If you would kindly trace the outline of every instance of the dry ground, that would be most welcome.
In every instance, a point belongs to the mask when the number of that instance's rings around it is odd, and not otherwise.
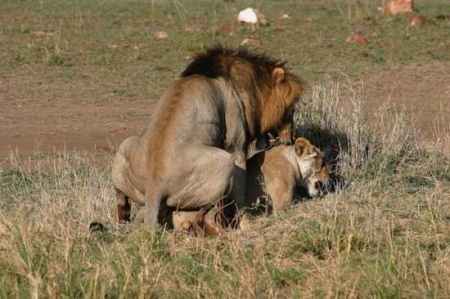
[[[69,82],[60,82],[41,77],[30,70],[24,69],[0,81],[0,102],[2,106],[0,117],[0,156],[3,162],[12,150],[25,153],[35,151],[49,152],[74,149],[90,151],[104,151],[116,146],[126,137],[139,131],[145,127],[158,97],[146,99],[146,95],[139,95],[140,100],[132,99],[111,102],[112,95],[108,85],[77,86]],[[420,66],[394,67],[375,74],[352,80],[355,85],[363,84],[368,108],[377,107],[388,98],[399,106],[405,105],[407,113],[418,127],[427,141],[435,140],[437,131],[436,126],[448,125],[450,121],[450,63],[431,63]],[[88,102],[87,97],[88,93],[94,93],[98,99],[97,103]],[[344,86],[349,83],[344,81]]]

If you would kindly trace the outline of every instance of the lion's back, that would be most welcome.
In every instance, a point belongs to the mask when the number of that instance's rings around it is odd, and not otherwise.
[[[203,76],[195,75],[190,77],[182,78],[170,85],[167,90],[161,98],[155,111],[153,119],[149,125],[145,134],[145,138],[153,140],[152,144],[159,148],[166,148],[174,146],[181,143],[196,143],[216,145],[224,138],[225,126],[225,109],[227,100],[225,95],[218,80],[205,77]]]

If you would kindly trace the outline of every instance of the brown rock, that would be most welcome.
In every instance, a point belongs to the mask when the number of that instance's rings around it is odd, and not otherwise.
[[[287,13],[283,13],[279,16],[279,20],[286,20],[290,18],[290,17]]]
[[[425,17],[421,15],[419,15],[412,17],[410,20],[410,26],[419,26],[424,25],[427,21],[426,17]]]
[[[241,43],[241,45],[251,45],[259,47],[262,46],[262,42],[260,38],[259,38],[255,35],[251,35],[244,38],[244,39]]]
[[[356,33],[352,33],[346,40],[347,43],[358,43],[363,46],[367,45],[367,41],[364,36],[360,33],[354,32]]]
[[[413,0],[388,0],[385,4],[383,8],[383,13],[395,15],[396,14],[402,14],[409,13],[413,11]]]
[[[153,31],[153,35],[157,38],[159,39],[163,39],[168,38],[168,36],[167,32],[163,31],[156,30],[158,31]]]

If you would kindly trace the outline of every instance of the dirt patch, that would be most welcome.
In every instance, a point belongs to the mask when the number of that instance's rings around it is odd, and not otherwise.
[[[450,99],[450,63],[437,62],[424,65],[408,66],[397,66],[361,79],[365,88],[367,104],[366,105],[369,111],[373,111],[382,104],[388,102],[392,103],[400,110],[404,109],[407,116],[419,130],[421,137],[428,141],[433,141],[442,130],[441,126],[448,126],[450,122],[450,104],[448,100]]]
[[[144,91],[139,99],[114,96],[114,90],[108,86],[82,81],[67,82],[53,77],[38,76],[23,70],[11,76],[0,78],[0,101],[1,105],[0,116],[0,160],[4,161],[11,151],[16,151],[20,153],[41,152],[57,152],[67,150],[105,151],[111,149],[127,136],[138,133],[145,126],[156,100],[151,97],[146,99]]]
[[[23,74],[4,78],[0,81],[0,100],[2,107],[0,114],[0,158],[4,163],[12,149],[20,153],[83,150],[95,152],[103,152],[112,150],[127,136],[138,133],[143,129],[148,121],[157,98],[145,99],[145,97],[129,99],[125,97],[115,98],[107,87],[96,86],[92,88],[87,84],[51,80],[22,73]],[[450,64],[442,62],[416,66],[398,66],[361,78],[366,94],[368,112],[389,101],[399,107],[404,107],[407,114],[419,128],[422,136],[430,141],[436,138],[437,126],[450,123],[450,105],[447,101],[450,97]],[[91,100],[97,97],[98,101]]]

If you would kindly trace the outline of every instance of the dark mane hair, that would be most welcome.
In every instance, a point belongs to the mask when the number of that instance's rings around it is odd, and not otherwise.
[[[233,49],[224,47],[220,45],[214,45],[206,50],[206,52],[200,53],[195,55],[193,60],[182,73],[180,77],[185,77],[193,75],[201,75],[212,78],[223,77],[227,77],[229,74],[231,66],[235,63],[240,61],[244,61],[250,64],[256,72],[257,71],[262,68],[271,70],[278,67],[284,67],[286,62],[268,56],[262,53],[250,52],[246,47],[240,47]]]

